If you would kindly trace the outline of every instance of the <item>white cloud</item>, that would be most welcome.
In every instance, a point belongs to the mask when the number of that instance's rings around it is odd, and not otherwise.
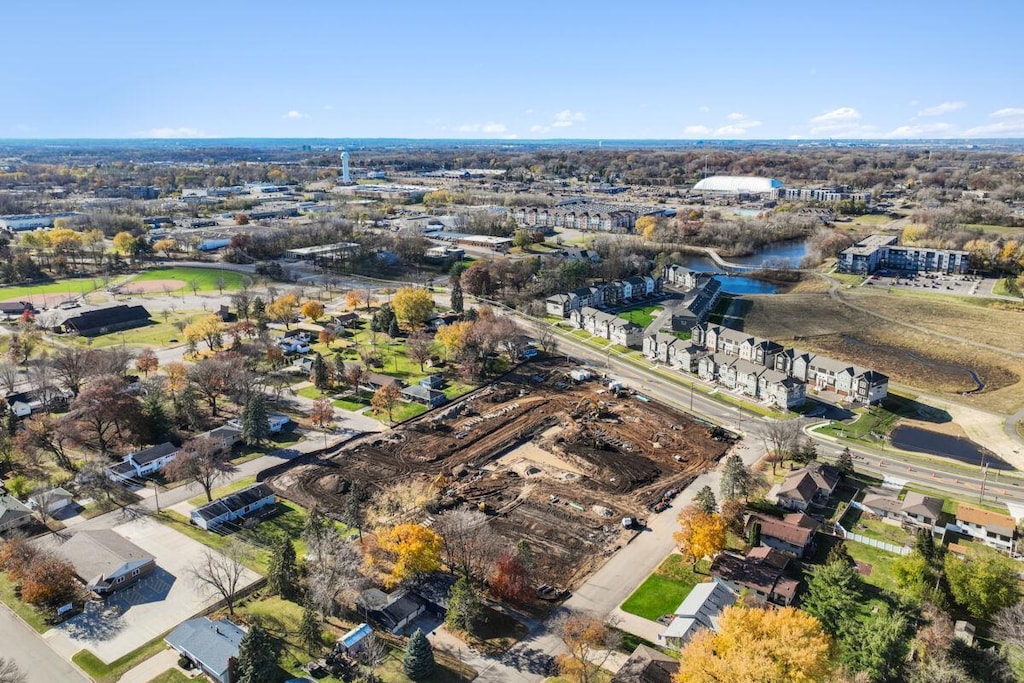
[[[551,126],[557,128],[570,127],[577,123],[581,123],[586,121],[585,115],[581,112],[573,112],[569,109],[565,109],[555,114],[555,119]]]
[[[861,115],[857,110],[851,107],[841,107],[821,114],[810,119],[810,124],[828,124],[836,122],[845,122],[859,120]]]
[[[462,133],[481,133],[498,134],[507,132],[505,124],[497,122],[488,122],[482,123],[463,124],[459,126],[458,131]]]
[[[541,133],[548,132],[551,128],[537,124],[530,126],[530,132],[535,133]]]
[[[885,134],[884,137],[891,138],[913,138],[925,136],[937,136],[944,137],[950,135],[954,129],[954,125],[944,122],[934,122],[934,123],[915,125],[903,125]]]
[[[1024,133],[1024,118],[1000,121],[996,123],[992,124],[974,127],[967,130],[963,133],[967,137],[998,137],[1011,135],[1016,136]]]
[[[688,135],[704,135],[708,134],[712,131],[709,127],[702,125],[689,125],[684,128],[684,133]]]
[[[281,118],[293,120],[305,119],[310,118],[308,114],[302,113],[296,110],[290,110],[285,114]]]
[[[739,113],[734,112],[727,115],[727,119],[731,121],[741,121],[747,118],[745,114]]]
[[[736,123],[723,126],[718,128],[714,131],[714,135],[719,137],[742,136],[751,129],[761,126],[762,122],[754,120],[744,120]]]
[[[1004,108],[994,112],[989,115],[993,118],[997,118],[1020,117],[1024,116],[1024,108]]]
[[[526,115],[530,115],[534,113],[534,109],[530,108],[524,111],[525,116]]]
[[[706,113],[710,112],[710,107],[706,106],[702,106],[698,107],[698,111],[702,113]]]
[[[205,133],[199,129],[188,127],[160,127],[147,130],[139,134],[138,137],[155,138],[167,139],[174,138],[197,138],[206,137]]]
[[[918,112],[918,116],[923,116],[928,117],[935,116],[939,116],[962,109],[966,106],[966,102],[962,101],[948,101],[940,104],[922,109]]]

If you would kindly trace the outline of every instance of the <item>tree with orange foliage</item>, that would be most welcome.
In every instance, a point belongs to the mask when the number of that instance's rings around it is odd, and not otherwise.
[[[401,399],[401,391],[396,384],[387,384],[378,388],[371,399],[371,407],[375,413],[379,413],[383,411],[387,412],[389,422],[393,422],[393,411],[395,404]]]
[[[325,328],[321,330],[318,334],[318,342],[325,345],[329,348],[330,344],[336,339],[336,335],[331,331]]]
[[[493,595],[502,600],[515,604],[525,604],[532,595],[532,584],[528,560],[517,546],[509,546],[499,557],[492,568],[489,577],[488,584]]]
[[[734,607],[726,608],[720,619],[719,631],[704,630],[696,634],[681,652],[681,666],[672,683],[719,683],[726,680],[732,683],[814,683],[828,679],[830,639],[824,632],[819,621],[805,612],[791,607],[776,609]]]
[[[400,524],[385,531],[378,536],[379,549],[386,555],[390,566],[385,577],[385,583],[389,586],[393,586],[417,575],[437,570],[441,567],[441,555],[442,539],[435,531],[417,524]]]
[[[678,518],[680,525],[680,530],[674,534],[674,539],[679,546],[682,553],[690,557],[694,567],[701,558],[714,556],[725,547],[726,537],[726,526],[724,518],[716,513],[707,513],[696,506],[692,505],[683,509]]]
[[[155,352],[150,348],[145,348],[135,360],[135,366],[137,370],[148,376],[149,373],[155,371],[159,365],[159,360]]]
[[[335,410],[331,401],[327,397],[314,400],[310,415],[311,422],[317,427],[322,428],[333,423],[335,414]]]
[[[74,569],[71,564],[54,554],[40,551],[33,559],[21,578],[21,599],[25,602],[41,607],[54,608],[72,601],[78,596],[79,590]]]
[[[363,300],[363,296],[359,291],[353,290],[348,290],[345,295],[344,298],[346,309],[351,311],[356,309]]]
[[[166,383],[167,389],[174,395],[187,387],[187,367],[182,361],[172,361],[163,367],[167,378]]]
[[[597,679],[604,663],[617,648],[622,639],[619,633],[610,629],[601,620],[587,614],[570,612],[556,624],[555,630],[566,645],[567,653],[557,658],[557,665],[561,676],[580,683],[589,683]]]

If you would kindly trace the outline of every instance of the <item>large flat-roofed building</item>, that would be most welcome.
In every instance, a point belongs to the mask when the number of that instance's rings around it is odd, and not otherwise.
[[[638,210],[624,206],[593,202],[583,199],[572,199],[561,202],[553,207],[523,207],[512,209],[510,215],[517,224],[525,227],[548,228],[569,228],[590,231],[613,232],[628,232],[633,230],[639,214]]]
[[[837,262],[839,272],[863,274],[869,274],[884,268],[901,271],[922,272],[937,272],[949,274],[969,272],[969,252],[965,251],[901,245],[897,245],[898,238],[893,235],[872,235],[841,252]]]
[[[776,190],[784,187],[783,183],[777,179],[771,178],[748,176],[726,176],[722,175],[707,177],[696,183],[691,190],[695,193],[730,195],[772,195]]]
[[[72,218],[83,214],[76,212],[58,212],[54,213],[11,215],[6,215],[0,216],[0,229],[5,229],[11,231],[21,231],[42,228],[49,228],[53,226],[55,220],[62,218]]]
[[[777,188],[773,193],[773,197],[781,200],[819,202],[860,201],[867,203],[871,201],[871,191],[856,192],[844,187],[820,187],[818,188]]]
[[[358,253],[361,247],[358,243],[345,242],[312,246],[285,250],[286,259],[301,260],[307,260],[317,262],[323,261],[344,260],[349,258]]]

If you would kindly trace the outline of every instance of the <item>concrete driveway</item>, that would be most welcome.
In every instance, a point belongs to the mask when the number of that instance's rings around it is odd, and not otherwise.
[[[157,570],[144,580],[104,600],[91,603],[85,612],[46,632],[43,636],[52,648],[68,659],[82,649],[88,649],[103,661],[109,663],[171,629],[217,601],[218,597],[198,587],[191,575],[191,568],[200,562],[207,547],[168,527],[144,517],[116,526],[113,530],[153,555],[157,563]],[[246,586],[258,579],[256,573],[246,572],[241,585]]]

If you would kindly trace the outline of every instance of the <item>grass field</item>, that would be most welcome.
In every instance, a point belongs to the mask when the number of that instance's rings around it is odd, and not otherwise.
[[[991,233],[1000,236],[1011,238],[1017,238],[1024,237],[1024,228],[1018,227],[1014,227],[986,224],[964,224],[965,229],[980,230],[987,233]]]
[[[49,627],[40,613],[32,606],[21,601],[14,593],[14,585],[10,580],[6,572],[0,572],[0,601],[9,608],[32,628],[39,633],[45,632]]]
[[[103,280],[99,278],[84,279],[79,278],[22,286],[0,286],[0,301],[38,294],[77,294],[86,293],[94,290],[103,287]]]
[[[152,679],[147,683],[189,683],[193,680],[177,669],[170,669]]]
[[[194,279],[198,284],[198,292],[219,291],[218,280],[223,277],[225,291],[233,291],[241,288],[249,279],[245,274],[229,270],[181,267],[171,267],[167,268],[156,268],[148,270],[131,279],[132,282],[172,279],[186,282],[186,287],[174,291],[191,291],[191,283]]]
[[[653,621],[664,615],[672,614],[694,586],[711,578],[705,574],[696,573],[680,554],[672,554],[621,604],[621,610]],[[707,567],[698,562],[698,568],[707,571]]]
[[[743,325],[746,332],[771,339],[783,345],[825,354],[882,372],[898,383],[932,392],[958,396],[957,400],[999,412],[1011,412],[1024,401],[1024,382],[1019,374],[1020,363],[995,351],[945,339],[940,343],[930,334],[891,323],[833,300],[816,295],[788,295],[771,297],[755,297]],[[1022,320],[1015,315],[1001,314],[984,306],[957,306],[954,301],[943,306],[942,331],[954,330],[966,338],[982,341],[988,335],[1006,334],[1003,348],[1019,348],[1020,340],[1008,340],[1021,330]],[[897,297],[864,295],[850,299],[864,306],[900,306],[900,310],[886,309],[894,318],[925,327],[939,327],[938,310],[926,299],[919,308],[915,297],[901,306]],[[960,393],[976,388],[968,369],[975,371],[986,385],[985,391],[961,397]]]
[[[72,661],[77,665],[97,683],[113,683],[121,678],[125,673],[139,664],[160,652],[167,647],[163,640],[165,634],[157,637],[133,651],[115,660],[109,664],[105,663],[88,650],[83,650],[73,655]]]
[[[878,214],[866,214],[859,216],[852,216],[852,221],[843,225],[856,225],[876,227],[881,226],[893,221],[894,219],[888,215]]]
[[[664,310],[661,306],[649,305],[620,312],[615,315],[646,328],[653,322],[654,318]]]

